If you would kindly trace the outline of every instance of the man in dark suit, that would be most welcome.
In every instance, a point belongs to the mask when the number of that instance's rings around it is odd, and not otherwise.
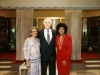
[[[49,65],[49,75],[55,75],[56,73],[56,67],[55,63],[56,57],[55,42],[56,33],[55,30],[53,30],[51,29],[52,21],[49,17],[45,19],[44,19],[43,23],[44,25],[44,29],[40,31],[39,30],[38,36],[40,40],[40,45],[41,59],[41,75],[47,75],[47,68]]]

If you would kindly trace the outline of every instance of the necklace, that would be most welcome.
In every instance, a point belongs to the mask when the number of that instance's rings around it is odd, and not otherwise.
[[[58,46],[60,50],[62,48],[62,46],[64,39],[65,35],[61,36],[63,37],[59,37],[58,42]]]

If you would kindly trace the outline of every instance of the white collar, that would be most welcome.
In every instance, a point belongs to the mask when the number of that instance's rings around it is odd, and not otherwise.
[[[47,31],[47,29],[43,29],[46,31]],[[51,31],[51,29],[48,30]]]

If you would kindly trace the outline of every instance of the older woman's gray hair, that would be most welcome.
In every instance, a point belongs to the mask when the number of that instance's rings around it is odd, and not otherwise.
[[[35,26],[34,26],[30,28],[30,34],[32,31],[32,29],[36,29],[38,31],[37,27]]]

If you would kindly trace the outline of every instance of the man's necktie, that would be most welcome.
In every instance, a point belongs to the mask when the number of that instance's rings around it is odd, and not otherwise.
[[[49,45],[50,43],[50,39],[49,30],[47,30],[47,41]]]

